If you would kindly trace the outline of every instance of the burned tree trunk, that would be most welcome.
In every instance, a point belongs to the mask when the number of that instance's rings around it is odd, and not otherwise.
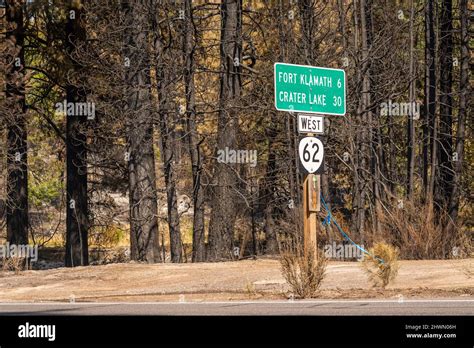
[[[6,205],[7,233],[7,241],[12,244],[28,244],[28,211],[27,152],[27,129],[24,74],[24,50],[23,3],[19,0],[7,0],[6,5],[6,39],[9,45],[6,60],[8,68],[6,75],[6,107],[7,145],[7,200]]]
[[[162,151],[161,156],[163,164],[167,199],[167,215],[170,240],[171,262],[181,262],[183,261],[181,236],[176,192],[175,145],[176,140],[175,133],[175,125],[177,121],[175,115],[176,109],[170,99],[172,94],[172,90],[175,86],[174,82],[171,82],[168,69],[173,69],[168,66],[166,72],[162,62],[157,64],[156,72],[157,76],[159,107],[159,121],[161,140],[161,147]],[[162,51],[160,55],[165,55]]]
[[[361,38],[360,42],[361,62],[359,74],[359,79],[362,89],[357,109],[358,121],[358,125],[360,128],[360,134],[356,135],[356,149],[357,155],[355,156],[357,165],[355,169],[354,188],[353,212],[355,220],[355,228],[360,235],[362,243],[365,237],[366,213],[366,205],[368,190],[370,186],[370,178],[366,175],[370,171],[369,162],[371,155],[370,149],[372,136],[371,132],[372,120],[372,112],[370,108],[371,102],[371,96],[370,63],[369,50],[371,45],[369,32],[370,22],[370,13],[371,9],[365,0],[360,0],[359,6],[360,22],[360,34]],[[358,35],[358,30],[356,30],[354,35]],[[354,10],[355,15],[358,12]],[[356,23],[359,20],[355,18]]]
[[[161,260],[158,245],[157,193],[156,187],[155,160],[153,142],[153,117],[150,92],[150,66],[147,31],[148,21],[147,8],[141,4],[135,4],[131,8],[125,0],[121,5],[125,12],[127,24],[125,46],[125,61],[129,63],[125,65],[125,76],[127,107],[125,111],[127,119],[128,145],[129,204],[130,208],[130,229],[131,259],[151,263]]]
[[[65,264],[69,267],[88,265],[88,206],[87,183],[87,138],[86,134],[87,118],[83,115],[70,115],[66,112],[66,153],[67,181],[66,185],[67,199],[66,232],[66,257]],[[66,50],[71,61],[71,67],[68,73],[67,80],[69,84],[66,87],[66,99],[68,103],[81,103],[86,101],[86,93],[82,81],[83,70],[77,59],[78,52],[83,49],[86,41],[82,4],[78,1],[71,0],[68,7],[66,33]]]
[[[266,254],[275,254],[279,252],[278,239],[276,234],[274,217],[275,213],[275,192],[277,184],[276,170],[277,172],[276,159],[275,140],[278,134],[276,113],[272,111],[271,114],[271,120],[270,125],[267,129],[266,135],[268,139],[268,156],[264,187],[261,199],[263,207],[265,223],[264,229],[266,240]]]
[[[185,66],[184,73],[184,78],[186,97],[186,129],[188,136],[188,143],[192,169],[193,185],[193,204],[194,208],[193,225],[193,241],[192,262],[198,262],[205,261],[205,241],[204,218],[205,199],[204,192],[201,181],[202,177],[202,165],[200,147],[196,122],[196,101],[195,103],[196,94],[194,76],[194,54],[195,36],[193,20],[192,0],[185,0],[185,17],[184,50],[183,48]]]
[[[434,3],[430,0],[426,0],[425,7],[425,93],[425,117],[423,125],[423,182],[424,194],[427,201],[431,201],[433,194],[433,186],[431,178],[434,177],[435,166],[431,166],[431,177],[428,175],[431,162],[430,159],[430,148],[435,150],[431,152],[432,161],[436,163],[436,143],[435,138],[436,134],[435,130],[436,118],[435,120],[436,102],[436,60],[435,41],[434,18]]]
[[[217,148],[223,151],[226,147],[235,150],[238,128],[238,116],[236,107],[239,102],[241,91],[241,70],[242,40],[241,36],[242,22],[242,0],[223,0],[221,6],[221,33],[220,56],[221,64],[220,83]],[[236,168],[231,164],[217,162],[215,165],[214,178],[215,183],[209,231],[208,259],[213,261],[230,259],[233,246],[234,228],[236,217],[235,201],[237,185]]]
[[[452,192],[453,176],[453,167],[451,159],[452,153],[452,134],[453,98],[452,94],[453,74],[453,35],[452,12],[452,0],[444,0],[441,7],[440,20],[440,77],[439,81],[440,99],[439,139],[438,154],[438,165],[439,169],[436,183],[435,196],[436,207],[443,210],[448,206]]]
[[[171,262],[183,262],[183,248],[181,236],[176,187],[177,183],[176,170],[176,150],[177,146],[176,131],[176,124],[178,124],[177,113],[177,106],[175,102],[177,99],[177,59],[180,58],[181,52],[177,51],[173,42],[177,39],[174,35],[175,31],[171,30],[166,30],[166,34],[162,35],[160,27],[158,25],[160,10],[160,5],[165,13],[172,13],[166,2],[161,5],[159,1],[155,3],[156,14],[153,18],[154,50],[154,60],[156,76],[158,103],[158,120],[160,132],[161,150],[161,157],[163,164],[167,202],[167,218],[170,241]],[[160,19],[164,23],[169,24],[168,19]]]
[[[163,163],[167,201],[167,215],[170,240],[171,262],[183,262],[183,257],[182,244],[179,219],[176,186],[175,153],[175,144],[176,140],[175,135],[174,125],[176,121],[173,117],[173,112],[170,108],[166,97],[166,90],[159,81],[158,86],[159,91],[158,93],[160,101],[159,119],[162,151],[161,155]],[[167,81],[165,79],[160,81]]]
[[[448,235],[451,235],[456,226],[458,216],[460,195],[461,195],[461,181],[464,159],[464,145],[465,139],[466,117],[468,115],[469,105],[470,86],[469,79],[469,61],[470,57],[469,46],[469,12],[467,0],[460,0],[461,31],[461,59],[460,82],[459,87],[460,91],[459,102],[459,111],[457,123],[456,143],[455,148],[454,174],[452,188],[452,192],[448,211],[450,219],[448,227]]]
[[[413,197],[414,185],[415,159],[415,132],[413,109],[409,116],[408,114],[407,137],[407,196],[410,201]],[[415,93],[415,75],[414,38],[415,34],[414,30],[415,10],[413,0],[411,0],[410,5],[410,53],[409,80],[410,78],[409,87],[409,100],[411,105],[413,106],[416,98]]]

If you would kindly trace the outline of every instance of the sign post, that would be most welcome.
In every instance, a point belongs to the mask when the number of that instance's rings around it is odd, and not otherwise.
[[[317,213],[320,209],[319,208],[320,180],[320,175],[308,174],[305,179],[303,187],[303,194],[304,200],[303,204],[304,214],[304,252],[306,256],[311,251],[317,259]]]
[[[313,253],[315,258],[317,258],[317,214],[320,210],[320,175],[314,174],[319,172],[323,167],[324,157],[324,149],[323,144],[319,138],[308,136],[301,139],[299,145],[299,155],[300,161],[307,173],[303,186],[304,232],[304,251],[306,256],[309,251]]]
[[[320,172],[323,167],[324,157],[324,147],[321,140],[311,135],[324,133],[324,120],[322,116],[316,116],[310,114],[336,115],[345,116],[346,108],[346,85],[345,70],[281,63],[275,63],[274,70],[275,106],[277,110],[303,113],[298,115],[298,132],[307,135],[300,140],[298,148],[300,162],[307,173],[303,185],[304,233],[304,251],[306,256],[311,251],[317,258],[317,214],[320,210]]]

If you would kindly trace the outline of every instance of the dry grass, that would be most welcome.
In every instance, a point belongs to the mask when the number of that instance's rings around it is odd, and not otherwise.
[[[305,255],[301,253],[288,251],[282,253],[280,260],[282,274],[291,289],[293,295],[298,298],[310,298],[315,297],[319,290],[325,275],[327,261],[322,252],[318,251],[317,258],[315,254],[310,252]]]
[[[468,279],[470,279],[474,278],[474,262],[471,262],[467,265],[465,265],[461,267],[462,274],[463,273],[466,277]]]
[[[382,239],[399,248],[400,252],[400,257],[404,259],[441,259],[459,257],[468,257],[470,241],[460,228],[455,228],[453,232],[447,232],[444,227],[446,219],[448,219],[447,214],[443,214],[437,215],[430,204],[422,204],[418,202],[405,201],[402,207],[394,207],[381,216],[382,234],[381,238],[374,237],[375,240]],[[458,253],[453,253],[454,249]]]
[[[385,243],[376,243],[369,251],[372,256],[366,255],[362,264],[364,270],[368,275],[369,280],[373,285],[375,287],[385,288],[388,284],[396,278],[399,268],[398,260],[399,252],[395,247]]]
[[[17,275],[26,268],[26,259],[21,257],[11,257],[7,258],[4,258],[2,264],[2,270],[5,271],[13,271]]]
[[[309,252],[305,254],[303,240],[303,218],[301,205],[287,211],[285,219],[280,220],[276,229],[278,238],[280,253],[280,267],[282,275],[288,284],[291,292],[290,296],[296,298],[310,298],[316,296],[320,288],[321,283],[324,278],[327,262],[323,252],[313,246],[314,250],[317,250],[317,254]]]

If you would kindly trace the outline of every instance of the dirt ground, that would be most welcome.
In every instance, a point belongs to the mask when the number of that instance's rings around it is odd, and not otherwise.
[[[127,301],[202,301],[284,299],[289,297],[289,289],[281,274],[279,260],[269,259],[259,259],[234,262],[185,264],[156,264],[152,265],[133,263],[112,264],[100,266],[78,267],[73,269],[61,268],[46,270],[24,271],[19,274],[11,272],[0,272],[0,302],[27,302],[64,301],[69,302],[100,301]],[[401,261],[399,274],[395,281],[384,290],[372,288],[358,262],[329,262],[319,298],[327,299],[364,298],[474,298],[474,258],[462,260],[441,260]]]

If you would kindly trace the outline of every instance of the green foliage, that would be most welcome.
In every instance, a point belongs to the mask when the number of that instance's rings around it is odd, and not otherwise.
[[[126,239],[126,235],[125,230],[121,226],[115,225],[108,226],[98,226],[91,229],[90,234],[90,245],[105,248],[110,248],[118,246],[122,241]]]
[[[44,126],[42,118],[35,114],[31,121],[28,138],[29,142],[28,165],[29,166],[28,179],[29,199],[33,206],[38,207],[42,205],[47,206],[58,206],[64,188],[63,175],[64,165],[62,161],[64,148],[60,139],[51,139],[51,130]]]
[[[49,205],[56,205],[60,197],[62,189],[62,184],[58,178],[53,178],[49,177],[39,181],[35,180],[30,180],[29,185],[29,198],[31,203],[36,206],[39,206],[44,204]]]

